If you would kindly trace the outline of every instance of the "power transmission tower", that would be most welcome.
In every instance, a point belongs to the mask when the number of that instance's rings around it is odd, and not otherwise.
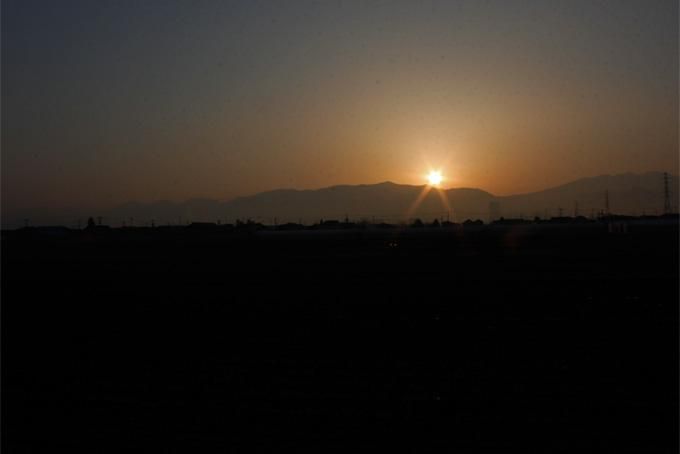
[[[670,194],[669,187],[669,182],[668,173],[664,172],[664,211],[663,209],[664,214],[670,214],[671,212]]]

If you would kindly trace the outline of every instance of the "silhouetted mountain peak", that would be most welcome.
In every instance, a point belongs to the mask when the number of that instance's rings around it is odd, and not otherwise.
[[[418,217],[424,220],[447,217],[458,222],[468,219],[482,219],[487,222],[493,215],[516,218],[546,217],[577,214],[589,216],[605,210],[605,192],[608,197],[610,212],[618,214],[660,214],[664,206],[664,191],[663,172],[647,172],[642,174],[629,173],[588,177],[536,192],[506,196],[497,196],[481,189],[465,187],[431,190],[422,198],[426,185],[413,186],[387,181],[373,184],[355,185],[338,185],[317,189],[278,189],[223,201],[201,198],[195,198],[179,202],[164,200],[148,203],[128,202],[106,212],[69,214],[65,217],[26,215],[34,225],[62,224],[72,226],[78,218],[85,219],[92,215],[102,215],[106,222],[112,226],[127,225],[146,225],[153,219],[157,225],[196,222],[233,222],[237,219],[249,219],[259,222],[316,222],[320,219],[366,219],[389,222],[399,222]],[[678,177],[670,174],[669,179],[672,206],[678,209]],[[13,222],[17,226],[24,225],[21,217]]]

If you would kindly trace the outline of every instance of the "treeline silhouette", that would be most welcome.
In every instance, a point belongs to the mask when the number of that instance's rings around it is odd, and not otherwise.
[[[290,222],[278,224],[267,224],[250,219],[238,220],[234,223],[210,222],[191,222],[184,225],[171,224],[157,225],[153,220],[146,225],[138,226],[128,225],[113,227],[102,223],[101,218],[90,217],[85,228],[70,228],[62,226],[25,226],[14,231],[26,234],[34,233],[55,236],[83,233],[94,234],[103,234],[113,232],[159,232],[219,233],[286,232],[364,230],[418,230],[429,231],[437,229],[448,230],[467,228],[488,228],[504,226],[532,225],[537,226],[604,226],[610,229],[616,228],[626,230],[628,225],[666,223],[679,223],[680,214],[632,216],[611,214],[601,214],[596,217],[574,216],[562,216],[546,218],[537,217],[531,218],[500,218],[489,223],[479,219],[468,219],[459,223],[440,218],[429,220],[415,218],[408,222],[391,223],[380,220],[351,220],[323,219],[311,224],[305,224],[301,222]]]

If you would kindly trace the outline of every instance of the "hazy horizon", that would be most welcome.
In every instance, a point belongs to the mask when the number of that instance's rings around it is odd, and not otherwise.
[[[2,218],[38,210],[84,210],[136,201],[208,199],[226,200],[281,188],[309,189],[387,181],[423,186],[427,171],[440,168],[446,178],[441,186],[478,188],[500,196],[538,191],[590,176],[657,171],[678,174],[678,3],[674,1],[492,1],[372,2],[368,4],[296,1],[285,4],[275,2],[97,1],[8,1],[2,2]]]
[[[367,219],[401,222],[417,218],[450,218],[457,223],[469,219],[489,219],[492,200],[496,203],[496,212],[511,218],[534,216],[542,218],[573,214],[580,207],[580,214],[592,217],[604,210],[605,196],[607,192],[612,213],[626,215],[661,214],[664,209],[664,174],[659,171],[639,174],[631,173],[586,177],[535,192],[507,195],[494,194],[481,188],[411,185],[388,181],[369,184],[349,185],[336,185],[311,189],[282,188],[227,199],[211,198],[194,198],[177,201],[167,200],[133,200],[113,206],[51,210],[32,210],[12,217],[2,216],[2,226],[5,230],[25,226],[58,225],[81,228],[88,217],[100,217],[106,225],[121,226],[136,222],[140,225],[151,225],[154,221],[158,225],[197,222],[233,222],[237,219],[249,219],[273,224],[277,218],[281,223],[302,221],[314,223],[320,219],[345,219],[348,215],[352,220]],[[668,174],[669,202],[674,213],[678,211],[680,184],[678,175]]]
[[[270,192],[287,191],[316,191],[338,187],[349,186],[353,187],[362,186],[374,186],[388,183],[400,186],[407,186],[421,188],[431,186],[425,181],[418,183],[408,183],[386,179],[386,180],[370,182],[361,182],[352,184],[346,183],[339,183],[315,187],[279,187],[267,189],[261,191],[239,194],[229,197],[221,197],[197,196],[173,199],[131,199],[108,205],[83,207],[86,209],[92,209],[109,208],[130,203],[178,202],[179,203],[194,200],[213,200],[223,202],[227,202],[242,198],[250,197]],[[680,175],[677,173],[669,172],[665,172],[661,170],[652,170],[645,172],[624,172],[613,174],[603,174],[582,176],[571,180],[559,182],[553,185],[522,192],[502,193],[497,193],[490,191],[483,187],[476,186],[464,186],[460,185],[452,186],[448,186],[443,182],[438,188],[445,191],[457,189],[472,189],[486,192],[496,197],[510,197],[528,194],[536,193],[557,188],[580,181],[604,177],[617,177],[629,175],[640,176],[667,173],[671,179],[677,179]]]

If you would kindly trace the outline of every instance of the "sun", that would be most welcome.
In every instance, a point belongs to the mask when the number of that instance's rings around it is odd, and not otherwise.
[[[439,186],[443,180],[443,177],[440,171],[431,171],[427,176],[428,184],[431,186]]]

